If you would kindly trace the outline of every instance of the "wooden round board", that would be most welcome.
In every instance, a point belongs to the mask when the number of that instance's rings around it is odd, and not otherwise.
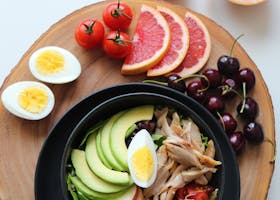
[[[53,126],[73,104],[97,90],[119,83],[140,81],[144,80],[145,75],[129,76],[123,76],[120,72],[122,61],[111,59],[104,54],[100,48],[93,50],[85,50],[79,47],[76,43],[73,36],[76,25],[84,18],[92,16],[102,20],[102,10],[108,2],[91,5],[81,9],[67,16],[54,25],[36,41],[19,62],[5,81],[1,88],[1,93],[9,85],[18,81],[31,80],[36,80],[31,74],[28,67],[28,60],[31,54],[36,50],[42,47],[52,45],[58,46],[66,49],[72,52],[80,60],[82,67],[82,74],[77,80],[71,83],[59,85],[46,84],[53,90],[56,100],[55,107],[51,114],[45,119],[38,121],[29,121],[18,118],[11,114],[0,103],[0,120],[1,124],[0,143],[0,153],[1,157],[0,164],[0,199],[4,200],[9,199],[34,199],[34,177],[36,164],[40,150],[49,132]],[[241,179],[241,199],[245,200],[266,199],[267,194],[274,168],[274,163],[269,163],[274,154],[274,148],[269,142],[265,142],[260,145],[247,145],[244,153],[238,156],[238,160]],[[266,137],[275,143],[275,136],[274,117],[272,104],[270,96],[264,81],[257,67],[238,43],[234,50],[234,56],[239,58],[242,67],[249,67],[255,72],[256,78],[256,85],[249,95],[255,98],[259,104],[260,110],[257,121],[261,123]],[[195,13],[206,25],[210,33],[212,41],[212,48],[211,55],[206,67],[215,67],[218,57],[229,52],[230,48],[233,43],[234,39],[228,32],[211,20],[206,17],[199,14]],[[132,35],[141,4],[147,4],[153,6],[160,5],[168,7],[172,9],[182,17],[189,9],[159,1],[141,0],[122,0],[133,8],[135,15],[133,22],[128,31]],[[234,106],[226,108],[235,115]],[[233,105],[239,101],[238,99],[230,104]],[[242,124],[240,123],[239,129],[242,130]]]

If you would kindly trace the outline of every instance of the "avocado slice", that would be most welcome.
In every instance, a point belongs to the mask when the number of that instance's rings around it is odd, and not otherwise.
[[[88,164],[90,168],[97,176],[105,181],[115,184],[121,185],[125,185],[127,186],[133,184],[132,180],[127,172],[124,172],[112,170],[106,167],[101,161],[97,153],[96,134],[92,134],[88,139],[86,145],[85,151],[86,155],[86,159]]]
[[[92,200],[87,197],[82,193],[78,191],[77,192],[77,193],[79,200]],[[95,199],[96,199],[96,198],[95,197]]]
[[[120,196],[113,199],[116,200],[134,200],[137,193],[138,188],[137,187],[136,185],[132,185],[129,189]]]
[[[96,137],[96,144],[97,152],[98,156],[102,162],[107,168],[112,169],[113,169],[112,165],[110,164],[104,155],[103,148],[102,150],[101,143],[101,134],[102,128],[100,129],[99,130]]]
[[[116,184],[109,183],[101,179],[92,172],[89,167],[86,160],[86,155],[84,151],[77,149],[73,149],[71,153],[71,159],[73,166],[75,169],[76,174],[86,186],[93,190],[97,192],[106,193],[112,193],[121,191],[126,189],[129,186],[114,185]]]
[[[84,184],[83,183],[77,176],[73,176],[69,175],[70,179],[72,183],[75,187],[77,191],[85,196],[86,198],[98,200],[109,199],[113,199],[121,196],[126,193],[127,189],[123,191],[114,193],[102,193],[94,191],[89,188]]]
[[[124,112],[123,111],[114,115],[107,121],[102,129],[101,135],[101,145],[104,156],[109,163],[112,167],[112,169],[120,171],[124,170],[123,169],[123,168],[116,160],[111,149],[110,142],[110,135],[111,129],[114,123]]]
[[[128,171],[127,154],[127,149],[125,141],[126,134],[128,129],[134,124],[140,121],[147,120],[151,120],[153,117],[154,106],[152,105],[142,105],[144,106],[140,106],[129,109],[118,118],[113,125],[110,134],[110,144],[112,151],[113,149],[113,154],[116,159],[123,168],[123,171]]]

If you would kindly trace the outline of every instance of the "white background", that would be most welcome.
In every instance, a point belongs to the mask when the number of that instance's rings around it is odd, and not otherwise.
[[[242,33],[246,34],[239,41],[249,55],[259,68],[268,87],[273,100],[276,126],[276,138],[278,142],[280,138],[277,133],[280,129],[279,116],[280,118],[280,92],[279,88],[280,62],[280,51],[279,47],[280,43],[280,0],[268,0],[268,2],[256,6],[246,7],[234,5],[224,0],[169,0],[169,2],[173,2],[190,8],[203,14],[212,19],[229,31],[235,38]],[[0,1],[0,85],[11,70],[18,62],[22,56],[35,41],[43,33],[53,24],[68,14],[77,9],[98,1],[99,0],[76,0],[72,1],[66,0],[50,0],[46,1],[30,0],[21,1],[21,0]],[[269,192],[268,199],[275,200],[280,199],[280,192],[279,188],[280,182],[280,168],[279,161],[280,157],[278,153],[274,174]],[[279,146],[279,141],[276,145]]]

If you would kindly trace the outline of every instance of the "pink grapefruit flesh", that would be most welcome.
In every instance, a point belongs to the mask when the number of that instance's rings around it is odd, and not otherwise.
[[[174,12],[164,7],[159,7],[158,5],[157,10],[163,15],[167,22],[169,26],[171,33],[171,43],[169,48],[166,54],[161,61],[147,71],[147,76],[157,76],[165,74],[170,72],[180,65],[186,55],[189,45],[189,34],[188,29],[183,19]]]
[[[168,24],[162,15],[155,9],[151,7],[146,5],[142,5],[140,15],[137,22],[136,27],[135,33],[133,37],[132,46],[130,54],[126,57],[123,65],[121,71],[124,74],[136,74],[140,73],[145,72],[151,67],[160,61],[168,50],[170,43],[170,30]]]
[[[211,48],[211,44],[210,35],[206,27],[203,23],[198,17],[194,15],[189,12],[187,12],[184,19],[189,31],[190,40],[188,49],[187,54],[182,63],[174,70],[171,72],[181,76],[185,76],[196,73],[197,72],[202,69],[208,60],[210,55]]]

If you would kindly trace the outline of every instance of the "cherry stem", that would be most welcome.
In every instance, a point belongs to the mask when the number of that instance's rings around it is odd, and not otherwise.
[[[208,79],[205,75],[199,74],[190,74],[192,75],[188,75],[175,80],[174,81],[175,83],[179,83],[177,82],[182,81],[189,78],[196,78],[194,77],[200,78],[204,78],[207,82],[208,84],[206,85],[208,86],[202,89],[197,90],[197,92],[202,92],[207,90],[208,88],[209,90],[210,84]],[[142,82],[147,83],[153,83],[161,85],[168,86],[168,83],[166,82],[162,82],[154,80],[145,80]]]
[[[121,10],[120,9],[120,0],[118,0],[117,7],[117,9],[116,7],[113,11],[112,9],[111,15],[115,18],[117,18],[121,15],[125,17],[130,20],[132,19],[131,16],[128,15],[123,12],[124,10],[125,9]]]
[[[274,163],[276,159],[276,146],[274,142],[270,139],[266,137],[265,137],[264,141],[268,142],[272,145],[274,149],[274,153],[272,159],[271,158],[270,163]]]
[[[222,126],[225,132],[225,124],[223,119],[220,113],[218,112],[217,111],[217,116],[218,116],[222,123]]]
[[[229,92],[233,92],[240,97],[241,100],[243,100],[243,96],[236,90],[232,88],[231,88],[227,85],[223,86],[218,87],[220,88],[224,91],[222,91],[222,95],[224,95]]]
[[[178,82],[189,78],[193,78],[197,77],[198,78],[202,78],[206,79],[209,84],[208,78],[206,76],[199,74],[192,74],[190,75],[184,76],[180,78],[175,80],[174,82]]]
[[[119,9],[120,5],[120,0],[118,0],[117,8]]]
[[[85,32],[88,34],[92,34],[93,32],[93,27],[96,22],[97,21],[93,21],[90,17],[90,22],[89,27],[87,24],[83,24],[86,28]]]
[[[210,85],[208,78],[204,75],[200,74],[192,74],[190,75],[184,76],[174,81],[175,83],[179,83],[177,82],[190,78],[204,78],[207,82],[207,87],[206,87],[202,89],[197,90],[197,92],[201,92],[205,91],[209,89]]]
[[[126,42],[131,43],[133,42],[129,40],[126,40],[122,39],[120,34],[120,30],[118,30],[116,34],[115,38],[109,38],[106,40],[111,40],[112,41],[118,45],[123,46],[127,46]]]
[[[163,82],[154,80],[145,80],[142,82],[147,83],[153,83],[165,86],[168,86],[168,83],[167,82]]]
[[[243,82],[242,87],[243,85],[243,99],[242,106],[240,110],[240,113],[243,113],[245,107],[246,97],[246,82]]]
[[[243,36],[245,35],[243,34],[240,35],[235,39],[230,51],[230,56],[232,56],[233,50],[235,45],[239,39]]]

